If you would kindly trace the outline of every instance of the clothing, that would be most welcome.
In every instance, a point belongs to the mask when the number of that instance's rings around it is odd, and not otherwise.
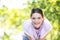
[[[28,40],[28,38],[24,36],[23,35],[23,40]]]
[[[49,20],[45,18],[41,26],[40,27],[39,32],[38,30],[38,34],[37,34],[35,29],[33,25],[32,26],[32,21],[30,19],[24,22],[23,27],[24,33],[25,33],[31,37],[33,39],[31,40],[36,40],[33,38],[39,38],[37,37],[42,38],[45,36],[52,30],[52,26],[49,21]]]

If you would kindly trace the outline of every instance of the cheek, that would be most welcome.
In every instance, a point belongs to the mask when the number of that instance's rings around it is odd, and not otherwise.
[[[43,20],[41,19],[37,21],[39,22],[37,23],[40,23],[41,24]]]
[[[39,20],[40,24],[43,20],[41,19]]]
[[[34,22],[36,21],[32,19],[33,24]]]
[[[32,19],[32,23],[42,23],[43,20],[42,19],[38,19],[37,21]]]

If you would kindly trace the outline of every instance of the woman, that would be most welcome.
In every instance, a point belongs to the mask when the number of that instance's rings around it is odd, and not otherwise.
[[[46,35],[51,31],[52,27],[49,21],[47,21],[49,20],[45,18],[41,9],[37,8],[33,8],[31,12],[30,19],[25,22],[24,21],[23,28],[24,32],[24,36],[23,40],[41,40],[45,40]],[[26,38],[27,39],[25,39],[25,38]]]

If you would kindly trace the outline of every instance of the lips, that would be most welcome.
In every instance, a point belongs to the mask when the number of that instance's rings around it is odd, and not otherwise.
[[[33,24],[38,25],[40,23],[35,23]]]

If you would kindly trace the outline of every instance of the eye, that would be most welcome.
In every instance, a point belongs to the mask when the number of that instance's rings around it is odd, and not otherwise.
[[[34,19],[36,18],[31,18]]]
[[[40,19],[40,17],[37,18]]]

